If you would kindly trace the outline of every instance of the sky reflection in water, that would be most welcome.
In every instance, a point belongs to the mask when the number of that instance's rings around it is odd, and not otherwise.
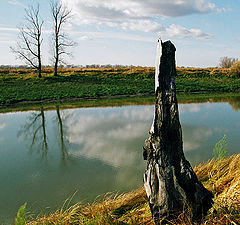
[[[127,191],[139,187],[142,183],[142,177],[146,164],[142,157],[142,147],[148,134],[152,121],[154,106],[124,106],[122,107],[94,108],[84,108],[65,110],[56,109],[51,111],[44,111],[44,106],[37,111],[0,114],[0,185],[1,189],[0,196],[0,223],[8,221],[13,218],[20,205],[27,201],[30,210],[39,212],[49,206],[52,210],[60,206],[66,198],[70,197],[74,192],[78,191],[72,203],[80,201],[84,203],[94,200],[97,195],[111,191]],[[212,150],[216,142],[226,134],[229,145],[229,154],[238,153],[240,121],[240,113],[236,104],[220,103],[206,103],[197,104],[179,104],[180,118],[183,131],[185,154],[187,158],[194,165],[212,158]]]

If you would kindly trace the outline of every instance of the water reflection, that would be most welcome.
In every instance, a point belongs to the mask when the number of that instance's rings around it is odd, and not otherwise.
[[[60,111],[59,106],[56,106],[56,113],[57,115],[54,120],[55,120],[57,127],[57,131],[56,138],[58,138],[59,146],[60,144],[61,156],[61,165],[63,166],[67,166],[67,160],[70,160],[71,158],[68,152],[69,144],[68,139],[65,137],[67,136],[66,131],[66,124],[65,126],[66,121],[70,119],[72,114],[68,112]]]
[[[234,111],[238,111],[240,108],[240,97],[233,97],[235,98],[230,98],[228,101],[229,103],[232,107]]]
[[[207,140],[213,133],[213,129],[203,126],[195,127],[187,124],[183,126],[184,134],[183,143],[185,152],[192,151],[197,149],[201,146],[203,142],[207,141]]]
[[[178,99],[180,104],[195,103],[223,103],[227,102],[232,108],[234,111],[238,111],[240,108],[240,96],[237,95],[235,96],[225,94],[212,96],[207,96],[196,94],[195,95],[183,96],[178,96]]]
[[[32,211],[39,211],[49,206],[52,210],[59,207],[65,199],[72,195],[76,190],[79,190],[73,203],[79,201],[86,202],[94,200],[97,195],[111,191],[127,191],[142,185],[142,175],[145,168],[145,162],[142,158],[142,146],[150,128],[154,109],[154,105],[128,106],[119,107],[67,109],[63,110],[57,105],[52,111],[40,106],[39,111],[0,114],[0,185],[1,189],[0,196],[0,224],[7,221],[11,221],[18,207],[27,201]],[[221,139],[224,134],[228,136],[230,154],[239,152],[239,140],[240,118],[239,107],[240,98],[233,98],[230,106],[234,105],[234,110],[229,106],[230,101],[213,104],[209,98],[202,104],[191,104],[187,103],[179,105],[180,117],[183,130],[185,156],[194,164],[207,160],[212,157],[212,150],[216,142]]]
[[[4,129],[6,125],[6,123],[5,122],[1,122],[0,125],[0,130]]]
[[[33,149],[34,148],[38,149],[42,156],[42,158],[45,158],[47,154],[48,150],[48,144],[47,140],[46,127],[45,116],[43,107],[40,107],[40,111],[31,113],[31,114],[26,120],[25,124],[21,126],[20,130],[18,132],[18,137],[23,137],[26,139],[30,139],[30,153],[32,153]]]
[[[19,138],[23,137],[26,141],[30,143],[29,152],[32,154],[34,150],[41,154],[41,159],[46,158],[49,149],[48,144],[48,135],[47,131],[45,114],[43,105],[39,110],[31,113],[26,119],[25,123],[21,125],[17,135],[18,139]],[[54,141],[59,144],[59,148],[61,152],[61,157],[63,164],[66,159],[69,159],[68,149],[69,145],[68,139],[66,137],[66,130],[65,121],[71,117],[71,114],[63,111],[61,112],[58,105],[56,108],[56,116],[53,117],[53,125],[55,124],[56,128],[52,127],[56,130],[54,137],[53,136]],[[0,128],[1,129],[1,123]]]
[[[97,114],[93,112],[87,113],[83,113],[80,111],[76,111],[74,117],[68,122],[67,135],[68,141],[76,147],[71,149],[71,154],[75,156],[81,156],[90,159],[98,159],[105,163],[114,167],[123,167],[134,164],[138,167],[143,164],[136,161],[139,159],[140,151],[137,151],[136,145],[141,147],[142,141],[146,136],[149,129],[149,121],[152,119],[153,107],[149,107],[121,108],[117,110],[99,110]]]

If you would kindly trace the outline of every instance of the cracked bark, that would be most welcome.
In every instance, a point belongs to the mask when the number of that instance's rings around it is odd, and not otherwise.
[[[175,79],[176,75],[175,54],[175,46],[169,41],[163,42],[159,41],[158,45],[161,45],[161,54],[159,54],[160,66],[158,62],[156,64],[160,69],[156,68],[156,77],[158,80],[156,90],[156,99],[154,119],[149,138],[145,140],[145,145],[143,155],[145,160],[147,160],[147,168],[144,175],[144,184],[152,214],[154,218],[155,224],[160,224],[178,215],[186,206],[190,206],[192,213],[192,219],[197,220],[202,218],[212,206],[212,193],[207,190],[198,180],[190,164],[185,158],[183,151],[182,132],[181,125],[179,120],[178,105],[176,95],[176,90]]]

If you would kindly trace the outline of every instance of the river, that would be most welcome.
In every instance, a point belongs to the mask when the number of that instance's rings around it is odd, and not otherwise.
[[[130,105],[118,107],[100,107],[68,109],[62,109],[57,106],[52,110],[45,110],[44,106],[34,111],[0,113],[0,224],[11,224],[18,208],[27,201],[27,210],[37,214],[43,211],[55,210],[61,206],[65,200],[75,194],[72,203],[80,202],[85,203],[93,201],[98,195],[109,192],[117,192],[122,193],[142,186],[142,179],[146,164],[142,157],[142,147],[146,138],[152,122],[154,105],[142,105],[134,106]],[[226,134],[228,145],[228,154],[239,153],[240,110],[240,96],[229,98],[207,99],[201,102],[193,101],[183,101],[179,104],[180,118],[182,126],[185,156],[193,166],[201,162],[205,162],[213,157],[212,151],[216,143]]]

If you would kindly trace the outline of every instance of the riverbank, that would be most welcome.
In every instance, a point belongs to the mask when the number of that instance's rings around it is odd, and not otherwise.
[[[29,225],[52,224],[110,224],[136,224],[154,224],[151,215],[146,195],[144,189],[140,188],[141,189],[120,195],[115,195],[107,194],[97,199],[95,203],[84,206],[77,204],[69,207],[67,201],[64,206],[53,214],[42,216],[34,220],[28,222]],[[237,154],[230,157],[218,160],[212,160],[205,164],[200,165],[194,168],[195,171],[199,179],[207,189],[213,192],[214,196],[214,205],[207,216],[200,224],[216,224],[221,225],[240,224],[240,183],[239,179],[240,173],[240,154]],[[169,224],[195,225],[191,221],[187,208],[175,221],[169,221]]]
[[[73,98],[58,100],[29,101],[25,101],[12,104],[5,104],[4,106],[0,106],[0,113],[35,110],[38,111],[41,106],[44,106],[44,110],[55,110],[56,106],[60,107],[62,109],[82,108],[97,107],[116,107],[130,105],[151,105],[155,104],[155,94],[148,95],[142,94],[136,95],[128,95],[108,96],[104,96],[97,98]],[[222,92],[223,93],[215,92],[209,93],[177,93],[178,103],[183,104],[197,103],[216,102],[226,102],[230,104],[234,110],[240,110],[239,98],[240,100],[240,92],[226,92],[228,93]]]
[[[57,77],[52,76],[52,68],[44,68],[41,79],[40,80],[32,69],[0,69],[0,108],[15,107],[23,107],[29,105],[49,104],[54,103],[60,104],[64,102],[75,102],[80,101],[101,99],[124,98],[130,96],[145,96],[154,95],[154,68],[150,67],[129,67],[125,68],[72,68],[62,68]],[[177,68],[178,74],[176,80],[177,92],[186,94],[189,93],[214,93],[219,92],[223,93],[236,92],[240,92],[240,78],[236,76],[230,76],[228,70],[224,69],[210,68],[203,69],[189,68]]]

